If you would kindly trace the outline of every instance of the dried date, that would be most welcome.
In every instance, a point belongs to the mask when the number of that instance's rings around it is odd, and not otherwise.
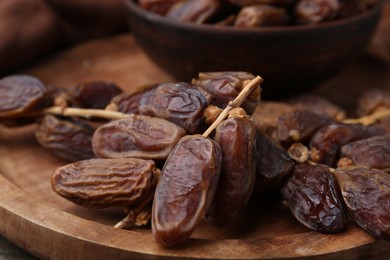
[[[332,123],[318,130],[313,136],[310,142],[311,159],[315,162],[320,163],[324,163],[332,167],[334,166],[339,158],[340,150],[342,146],[351,142],[371,137],[377,135],[384,134],[384,131],[374,126],[365,126],[358,124],[354,124]]]
[[[226,71],[228,72],[203,72],[199,74],[197,79],[192,79],[192,84],[198,85],[202,87],[208,91],[213,97],[212,104],[217,106],[221,108],[225,108],[229,102],[236,98],[247,82],[254,79],[254,75],[250,73],[244,72]],[[245,109],[248,114],[252,114],[260,100],[260,96],[261,90],[259,85],[255,90],[251,92],[241,106]]]
[[[294,168],[292,177],[288,179],[281,189],[282,194],[288,206],[297,220],[304,225],[309,228],[316,231],[326,233],[334,233],[343,230],[347,224],[347,213],[342,203],[342,198],[335,179],[327,166],[321,165],[297,165]]]
[[[103,109],[109,104],[113,97],[117,96],[123,92],[121,88],[117,85],[113,83],[109,82],[99,81],[90,81],[92,82],[81,83],[76,85],[76,86],[69,90],[70,99],[73,105],[79,107],[86,108],[99,109]]]
[[[390,174],[384,171],[358,166],[350,167],[337,168],[334,174],[340,187],[344,201],[350,214],[358,225],[369,233],[379,238],[390,240]]]
[[[13,75],[5,77],[0,80],[0,88],[1,92],[0,101],[0,120],[13,119],[33,115],[49,105],[52,101],[52,98],[48,89],[41,81],[34,77],[26,75]]]
[[[386,170],[390,170],[390,135],[384,135],[382,136],[376,136],[369,138],[353,142],[345,145],[341,147],[341,156],[349,158],[353,163],[355,165],[367,166],[367,167]]]
[[[206,90],[202,88],[188,83],[181,82],[177,83],[169,83],[161,84],[143,94],[139,101],[139,105],[138,110],[140,114],[162,118],[172,122],[183,128],[190,133],[196,133],[200,131],[201,125],[204,121],[204,111],[210,104],[212,97]]]
[[[161,15],[165,15],[172,6],[174,4],[183,0],[139,0],[138,2],[140,5],[141,6],[147,10]]]
[[[96,208],[102,208],[119,206],[126,207],[130,207],[141,203],[154,193],[155,187],[160,174],[160,170],[155,165],[153,161],[133,158],[105,159],[97,158],[95,159],[83,160],[57,168],[52,176],[52,187],[55,192],[66,199],[74,203],[85,207]]]
[[[263,4],[254,5],[248,6],[243,7],[237,15],[237,17],[234,23],[234,26],[239,27],[252,27],[273,26],[281,26],[286,25],[290,23],[290,17],[287,12],[285,8],[269,5]]]
[[[238,117],[233,117],[223,121],[216,129],[214,140],[220,145],[222,152],[222,165],[220,178],[217,189],[210,207],[207,213],[207,220],[217,225],[225,225],[230,224],[237,220],[246,206],[254,188],[256,175],[254,159],[255,138],[256,132],[253,124],[250,119]]]
[[[309,141],[312,136],[316,131],[332,122],[331,118],[306,110],[296,110],[291,112],[286,113],[279,117],[277,127],[277,136],[279,141],[283,146],[288,147],[292,144],[300,142],[305,144]]]
[[[279,187],[283,180],[285,178],[290,174],[294,164],[293,160],[285,149],[278,143],[274,140],[270,138],[263,133],[257,131],[256,138],[256,154],[255,158],[256,168],[256,177],[255,192],[259,194],[266,192],[268,192],[277,187]]]
[[[94,153],[97,157],[110,158],[136,157],[136,158],[165,160],[174,146],[186,133],[184,129],[166,120],[159,118],[133,114],[126,118],[112,121],[97,128],[92,139],[92,145]]]
[[[294,10],[295,18],[295,22],[299,24],[312,24],[332,20],[336,18],[340,7],[339,0],[299,0],[296,5]]]
[[[185,1],[179,1],[175,3],[170,7],[166,13],[166,16],[172,19],[177,20],[183,22],[190,22],[198,24],[211,23],[215,22],[219,20],[228,14],[231,7],[227,2],[216,0],[189,0]]]
[[[311,94],[303,94],[288,100],[288,104],[299,110],[307,110],[318,114],[322,116],[329,117],[337,121],[340,121],[346,118],[346,112],[344,109],[317,95]]]
[[[57,156],[65,160],[72,162],[80,160],[93,158],[95,157],[92,148],[92,136],[95,129],[88,124],[75,118],[62,118],[51,115],[46,115],[40,121],[35,130],[35,136],[37,141],[45,148],[52,152]]]
[[[174,246],[186,240],[191,234],[204,217],[209,207],[217,187],[221,167],[222,155],[221,149],[217,143],[211,139],[198,135],[192,136],[184,136],[172,151],[163,168],[161,178],[157,186],[153,203],[152,218],[152,231],[154,239],[165,246]]]

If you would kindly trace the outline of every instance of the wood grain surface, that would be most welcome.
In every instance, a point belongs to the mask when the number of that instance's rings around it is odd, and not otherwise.
[[[202,258],[223,259],[296,258],[309,257],[317,259],[339,259],[344,256],[350,259],[384,259],[390,256],[390,243],[377,240],[351,223],[345,232],[332,235],[326,235],[313,232],[299,224],[285,208],[281,207],[277,196],[252,201],[239,223],[227,228],[218,228],[203,224],[197,229],[190,240],[177,248],[171,249],[164,248],[153,241],[149,227],[126,230],[116,230],[112,226],[125,215],[121,209],[99,210],[86,209],[72,204],[55,194],[50,187],[50,176],[55,168],[65,163],[39,146],[33,137],[34,125],[12,129],[0,126],[0,234],[13,243],[39,258],[62,259],[153,259],[157,256],[161,258]],[[142,51],[130,35],[121,35],[113,37],[87,42],[53,57],[23,72],[36,76],[46,83],[66,87],[85,81],[94,80],[103,80],[115,82],[128,91],[136,91],[145,84],[175,80],[155,65],[151,61]],[[352,109],[359,94],[366,88],[375,86],[390,89],[390,65],[378,59],[367,56],[343,73],[320,86],[313,91],[345,107]]]

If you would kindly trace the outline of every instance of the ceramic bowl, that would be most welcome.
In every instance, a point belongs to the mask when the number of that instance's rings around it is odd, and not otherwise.
[[[305,91],[330,78],[349,66],[362,54],[369,43],[379,21],[383,4],[378,5],[365,12],[358,15],[314,25],[296,25],[256,28],[243,28],[209,25],[199,25],[191,23],[182,23],[148,11],[139,6],[135,0],[126,0],[130,28],[138,43],[149,57],[164,70],[179,80],[188,81],[200,72],[207,71],[224,71],[233,70],[250,72],[263,77],[263,94],[272,97]]]

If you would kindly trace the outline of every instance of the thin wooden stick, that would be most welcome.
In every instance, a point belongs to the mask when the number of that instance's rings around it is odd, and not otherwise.
[[[380,119],[385,117],[390,116],[390,109],[385,109],[374,113],[370,115],[364,116],[359,118],[351,119],[346,119],[342,121],[343,123],[350,124],[358,124],[369,125],[373,124]]]
[[[213,123],[203,134],[203,136],[207,137],[228,115],[230,111],[234,108],[241,106],[241,105],[245,100],[250,93],[254,90],[257,85],[263,82],[263,79],[259,76],[257,76],[246,85],[235,99],[229,102],[227,106],[221,113]]]
[[[131,114],[126,114],[119,112],[107,110],[97,109],[88,109],[76,108],[70,107],[64,108],[57,106],[53,106],[42,111],[43,114],[52,114],[66,116],[74,116],[83,117],[88,119],[94,117],[96,117],[108,119],[118,119],[127,118],[131,116]]]

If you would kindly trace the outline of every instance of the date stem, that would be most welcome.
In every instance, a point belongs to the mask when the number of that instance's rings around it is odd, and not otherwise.
[[[88,119],[94,117],[102,118],[107,119],[119,119],[126,118],[131,116],[131,114],[127,114],[119,112],[99,109],[89,109],[77,108],[69,107],[63,108],[59,106],[54,106],[43,110],[42,113],[45,114],[52,114],[66,116],[76,116],[86,118]]]
[[[342,121],[343,123],[350,124],[360,124],[365,125],[365,126],[374,124],[374,123],[382,118],[389,116],[390,116],[390,109],[385,109],[374,113],[370,115],[364,116],[359,118],[351,119],[346,119]]]
[[[263,83],[263,79],[259,76],[257,76],[247,84],[245,86],[234,100],[230,101],[226,107],[212,124],[203,134],[204,137],[208,137],[213,130],[226,118],[231,110],[237,107],[241,106],[241,105],[245,100],[250,93],[254,90],[257,85]]]

